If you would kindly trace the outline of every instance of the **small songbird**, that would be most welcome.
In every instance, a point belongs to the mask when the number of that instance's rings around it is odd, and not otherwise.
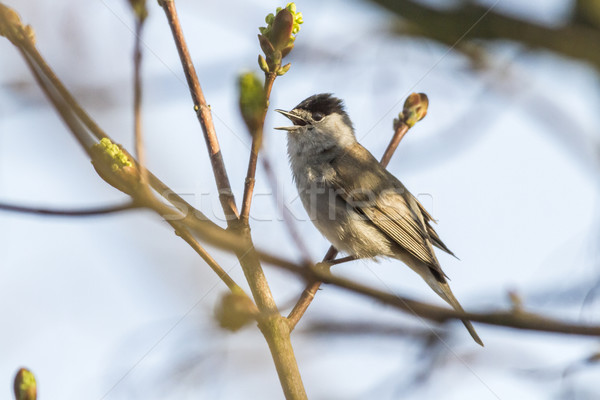
[[[452,255],[430,224],[433,219],[416,198],[361,145],[357,141],[352,123],[341,100],[329,94],[318,94],[307,98],[290,111],[276,110],[291,120],[294,126],[274,128],[287,131],[287,148],[294,180],[303,204],[315,226],[337,249],[357,258],[391,257],[402,261],[420,275],[433,290],[456,310],[464,311],[451,290],[433,249],[433,245]],[[484,346],[469,320],[462,321],[475,341]]]

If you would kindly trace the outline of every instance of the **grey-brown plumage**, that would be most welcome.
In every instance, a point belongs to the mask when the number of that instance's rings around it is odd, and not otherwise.
[[[432,218],[414,196],[363,147],[356,140],[352,124],[340,100],[329,94],[319,94],[308,98],[290,111],[276,110],[288,117],[295,125],[279,128],[288,131],[288,150],[293,176],[303,204],[316,227],[337,249],[360,258],[369,258],[381,256],[393,257],[402,261],[421,276],[436,293],[456,310],[464,311],[448,286],[446,277],[434,253],[433,246],[454,255],[441,240],[431,225]],[[477,344],[484,345],[468,320],[462,321]]]

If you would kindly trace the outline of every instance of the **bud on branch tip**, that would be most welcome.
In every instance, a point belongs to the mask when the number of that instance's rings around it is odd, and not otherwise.
[[[30,25],[24,25],[21,21],[20,17],[15,10],[0,3],[0,36],[4,36],[15,45],[18,46],[25,40],[31,41],[31,44],[35,44],[35,33]]]
[[[275,14],[268,14],[265,19],[267,27],[259,27],[260,34],[258,35],[261,48],[265,54],[265,58],[259,57],[259,65],[265,73],[275,73],[282,75],[289,70],[289,66],[284,70],[281,66],[281,60],[290,53],[294,46],[295,36],[300,31],[300,26],[303,22],[303,18],[301,13],[296,11],[296,7],[295,3],[288,3],[284,9],[278,7]]]
[[[139,175],[136,168],[119,145],[113,143],[107,138],[103,138],[100,142],[92,146],[90,154],[91,154],[93,167],[106,182],[125,193],[132,194],[138,186],[139,180]]]
[[[98,143],[93,146],[93,151],[97,153],[99,157],[103,157],[105,161],[110,162],[111,168],[114,172],[126,166],[132,166],[131,162],[127,156],[120,147],[119,145],[112,143],[109,138],[104,138]]]
[[[405,123],[410,127],[413,127],[415,124],[426,116],[428,108],[428,100],[427,96],[423,93],[413,93],[407,97],[404,104],[403,111],[399,115],[399,120]]]
[[[16,400],[36,400],[37,396],[37,387],[35,377],[32,372],[25,368],[21,368],[17,373],[14,380],[14,394]]]
[[[144,22],[148,15],[148,11],[146,5],[146,0],[128,0],[133,11],[135,15],[139,22]]]
[[[239,105],[242,116],[250,132],[253,133],[261,126],[264,116],[264,112],[266,105],[266,98],[262,81],[253,73],[250,72],[241,74],[238,80],[239,92]]]

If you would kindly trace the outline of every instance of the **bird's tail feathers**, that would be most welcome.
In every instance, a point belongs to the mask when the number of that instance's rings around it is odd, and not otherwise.
[[[433,274],[430,278],[425,280],[433,290],[443,299],[457,311],[464,312],[464,310],[452,292],[448,284],[444,282],[440,282],[433,277]],[[477,343],[483,347],[484,345],[482,341],[478,335],[470,321],[465,319],[461,319],[463,323],[474,340]]]

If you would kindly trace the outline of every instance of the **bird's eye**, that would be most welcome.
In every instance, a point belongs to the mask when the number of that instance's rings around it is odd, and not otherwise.
[[[312,115],[313,120],[315,121],[319,121],[323,119],[324,115],[322,113],[318,112],[314,112]]]

